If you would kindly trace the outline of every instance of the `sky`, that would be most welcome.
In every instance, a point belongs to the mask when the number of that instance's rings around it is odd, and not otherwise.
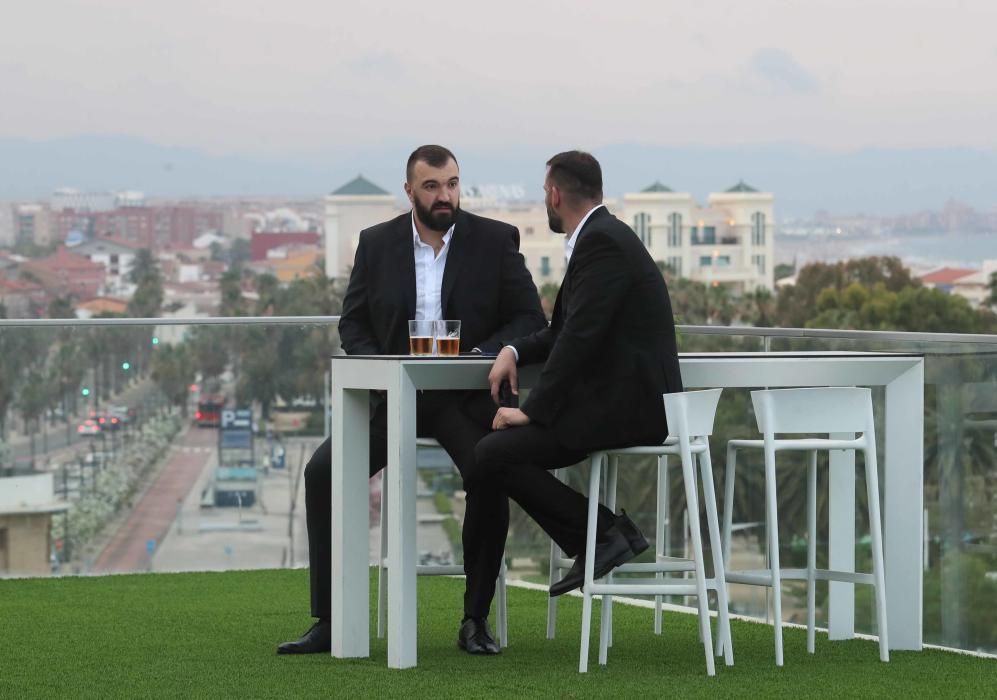
[[[375,148],[431,142],[478,149],[535,146],[596,148],[605,144],[724,145],[787,143],[843,151],[871,148],[997,147],[997,3],[992,0],[693,0],[680,3],[669,0],[504,0],[500,2],[379,2],[375,0],[175,0],[153,3],[130,0],[34,0],[5,6],[0,31],[0,138],[47,140],[80,134],[116,134],[213,153],[285,158],[329,148]]]

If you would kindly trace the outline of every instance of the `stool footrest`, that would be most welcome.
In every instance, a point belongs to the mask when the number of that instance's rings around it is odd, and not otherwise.
[[[873,574],[867,573],[817,569],[815,573],[815,580],[824,581],[832,581],[873,585],[875,583]],[[728,583],[768,586],[772,585],[771,570],[741,570],[725,572],[725,577]],[[780,576],[781,580],[808,580],[808,574],[806,569],[780,569]]]
[[[675,560],[673,561],[661,561],[654,563],[638,563],[624,564],[614,569],[614,573],[646,573],[694,571],[694,563],[690,560]]]
[[[641,596],[672,595],[695,596],[697,592],[695,583],[681,584],[677,583],[671,584],[664,584],[655,581],[651,581],[646,584],[632,583],[621,584],[613,583],[594,584],[591,589],[592,595],[636,595]]]

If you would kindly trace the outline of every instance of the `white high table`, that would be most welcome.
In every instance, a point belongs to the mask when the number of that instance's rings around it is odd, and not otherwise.
[[[417,390],[482,389],[492,360],[469,357],[450,358],[399,356],[337,356],[332,358],[332,526],[331,653],[335,658],[368,657],[370,643],[368,521],[368,462],[369,390],[387,390],[388,463],[385,478],[388,504],[388,667],[408,668],[417,665],[415,406]],[[687,389],[715,387],[738,388],[825,386],[882,386],[886,388],[883,497],[885,568],[890,649],[921,650],[922,642],[923,372],[923,357],[914,354],[809,352],[805,353],[726,353],[681,355],[682,380]],[[831,454],[829,568],[841,571],[855,570],[855,454],[838,452]],[[854,584],[833,581],[830,585],[829,632],[832,639],[847,639],[854,634]],[[526,368],[520,374],[520,386],[528,389],[537,372]],[[459,621],[459,606],[454,608],[454,629]]]

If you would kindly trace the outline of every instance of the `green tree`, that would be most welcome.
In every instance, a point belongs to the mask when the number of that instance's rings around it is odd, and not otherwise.
[[[180,408],[181,414],[185,419],[188,414],[188,405],[187,401],[189,386],[194,379],[194,364],[188,348],[185,343],[173,346],[167,345],[157,350],[152,356],[151,373],[153,379],[171,404]]]
[[[128,315],[137,318],[154,318],[160,315],[164,297],[163,277],[156,260],[151,251],[147,249],[142,249],[137,252],[128,279],[136,285],[136,289],[128,304]]]
[[[896,292],[908,287],[920,287],[919,283],[896,257],[869,257],[834,263],[815,263],[804,266],[797,276],[796,284],[780,288],[777,296],[775,321],[777,326],[803,328],[812,317],[812,312],[821,293],[828,288],[840,291],[855,283],[868,288],[882,282],[887,291]]]
[[[236,269],[240,268],[247,262],[251,260],[251,250],[249,241],[244,238],[236,238],[232,243],[229,250],[229,262],[230,266]]]
[[[53,299],[49,304],[47,311],[48,318],[55,319],[68,319],[75,318],[75,311],[71,299],[67,296],[61,296]]]

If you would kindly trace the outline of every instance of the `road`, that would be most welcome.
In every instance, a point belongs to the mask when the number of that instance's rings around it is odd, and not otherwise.
[[[63,424],[47,426],[35,433],[34,440],[35,459],[47,460],[53,452],[69,447],[87,446],[93,438],[82,438],[77,432],[78,425],[86,416],[70,416],[69,425]],[[126,405],[130,407],[142,406],[156,396],[158,389],[153,381],[146,378],[131,384],[113,398],[109,403],[113,405]],[[10,434],[6,443],[10,448],[14,459],[21,462],[31,457],[31,436],[23,434]],[[85,414],[89,407],[81,407],[81,412]]]
[[[178,504],[186,498],[216,451],[217,431],[187,427],[179,435],[170,449],[165,463],[153,482],[98,556],[92,568],[94,574],[148,570],[150,561],[149,542],[154,543],[153,550],[157,549],[177,515]]]

